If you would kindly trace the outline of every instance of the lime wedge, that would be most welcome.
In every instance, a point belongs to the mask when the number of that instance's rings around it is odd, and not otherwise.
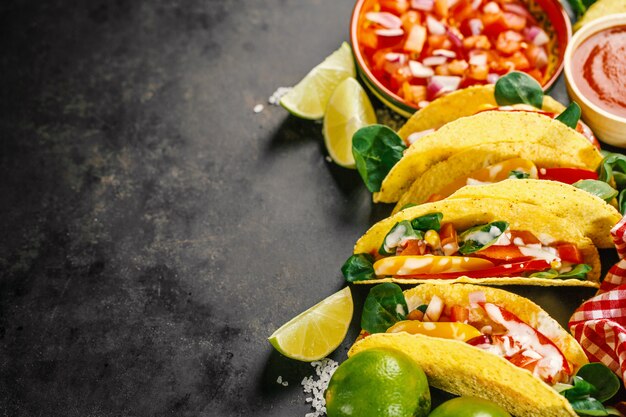
[[[319,119],[323,117],[328,101],[332,93],[340,82],[349,77],[355,77],[355,68],[351,48],[345,41],[339,49],[334,52],[321,63],[314,68],[288,93],[280,99],[280,104],[287,110],[295,116],[306,119]]]
[[[339,165],[348,168],[355,168],[355,162],[352,152],[352,137],[355,132],[362,127],[377,123],[376,114],[366,93],[359,83],[353,78],[347,78],[338,85],[330,98],[323,121],[323,133],[327,149],[332,160]]]
[[[353,314],[353,303],[350,288],[346,287],[295,317],[275,331],[267,340],[282,354],[292,359],[309,362],[324,358],[339,346],[345,337]]]

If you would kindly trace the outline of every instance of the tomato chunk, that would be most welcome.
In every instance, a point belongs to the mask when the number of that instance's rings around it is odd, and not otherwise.
[[[530,259],[530,257],[523,255],[519,248],[513,244],[508,245],[492,245],[478,251],[476,255],[492,260],[499,261],[520,261]]]
[[[583,259],[582,255],[576,246],[577,245],[567,243],[557,245],[557,249],[558,255],[562,261],[570,262],[575,264],[579,264],[583,263]]]

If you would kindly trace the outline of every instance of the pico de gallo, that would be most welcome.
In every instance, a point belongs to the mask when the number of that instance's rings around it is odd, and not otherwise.
[[[359,18],[359,25],[357,33],[358,47],[373,75],[388,89],[402,98],[411,105],[421,108],[439,96],[471,85],[495,83],[500,76],[514,70],[525,72],[543,84],[547,77],[549,36],[523,4],[517,0],[373,0],[365,3]]]
[[[385,331],[389,333],[406,332],[412,334],[421,334],[429,336],[463,341],[478,348],[503,358],[520,368],[526,369],[543,381],[551,385],[569,380],[573,372],[573,366],[552,340],[538,330],[522,320],[503,306],[487,301],[484,293],[480,291],[470,293],[466,304],[447,304],[438,295],[433,295],[428,303],[419,306],[408,314],[405,320],[398,321]]]
[[[451,222],[442,222],[443,213],[437,212],[396,223],[385,236],[377,252],[354,254],[342,265],[342,272],[347,281],[351,282],[389,277],[408,279],[453,279],[463,276],[474,278],[507,277],[532,277],[552,279],[585,279],[592,268],[584,262],[581,252],[573,242],[548,242],[546,235],[540,239],[529,231],[511,229],[508,222],[500,221],[477,225],[466,230],[457,230]]]

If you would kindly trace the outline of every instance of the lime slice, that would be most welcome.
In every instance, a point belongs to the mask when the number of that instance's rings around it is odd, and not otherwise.
[[[288,93],[280,99],[280,104],[287,110],[295,116],[306,119],[319,119],[323,117],[328,101],[332,93],[340,82],[349,77],[355,77],[355,68],[351,48],[345,41],[339,49],[334,52],[321,63],[314,68]]]
[[[328,297],[319,303],[287,322],[272,334],[268,340],[279,352],[288,357],[293,359],[310,362],[325,357],[338,347],[345,337],[353,314],[353,303],[350,289],[348,287]]]
[[[352,152],[352,136],[360,128],[377,122],[375,112],[366,93],[359,83],[353,78],[347,78],[337,86],[330,99],[324,116],[323,133],[327,149],[334,162],[346,168],[355,168],[355,162]]]

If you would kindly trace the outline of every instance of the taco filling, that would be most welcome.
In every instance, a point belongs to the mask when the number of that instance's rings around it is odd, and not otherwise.
[[[350,257],[342,267],[343,276],[349,281],[378,279],[387,277],[409,279],[453,279],[463,276],[474,278],[503,277],[532,277],[554,279],[586,279],[591,267],[583,262],[583,257],[578,247],[571,242],[557,242],[548,235],[536,236],[528,231],[511,229],[507,221],[493,221],[489,223],[476,225],[466,230],[457,230],[451,222],[442,222],[444,216],[440,211],[420,216],[410,220],[399,221],[388,231],[376,253],[358,253]]]
[[[487,302],[484,292],[478,291],[469,294],[469,298],[464,305],[448,305],[439,297],[434,295],[428,304],[421,305],[409,313],[406,320],[398,321],[386,330],[386,334],[403,332],[441,338],[459,340],[505,359],[517,367],[530,371],[534,376],[551,385],[568,381],[573,373],[573,366],[552,340],[501,305]]]

